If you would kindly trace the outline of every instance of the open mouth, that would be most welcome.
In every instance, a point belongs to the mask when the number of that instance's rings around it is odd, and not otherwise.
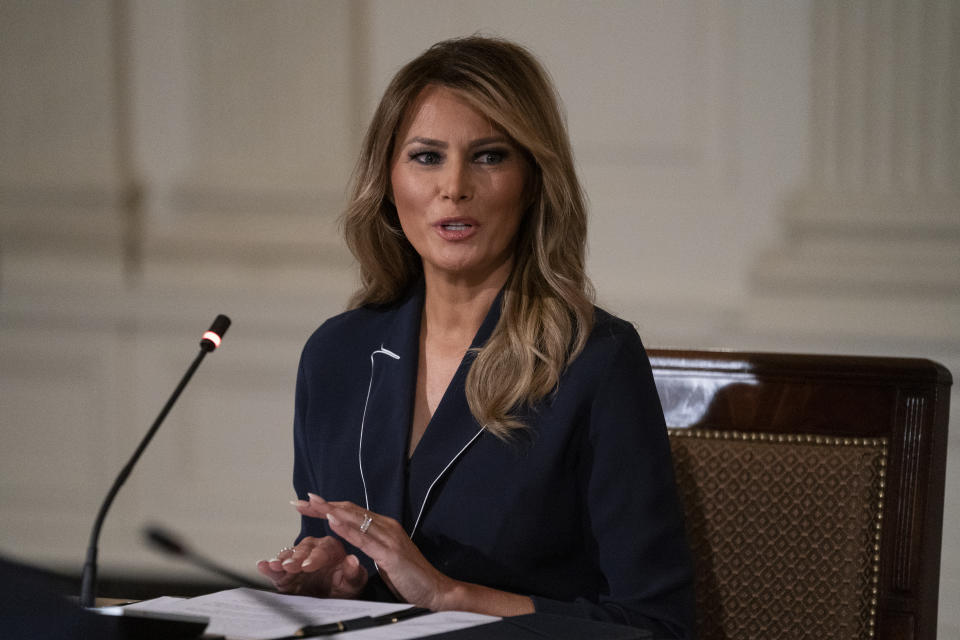
[[[462,231],[472,227],[472,225],[465,223],[448,223],[440,225],[443,229],[453,231]]]

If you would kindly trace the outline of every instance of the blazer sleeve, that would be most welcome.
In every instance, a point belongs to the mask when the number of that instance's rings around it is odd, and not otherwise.
[[[306,363],[308,351],[306,346],[301,355],[296,382],[293,438],[294,444],[293,485],[298,499],[304,500],[308,499],[307,492],[318,485],[313,475],[314,466],[310,460],[306,429],[305,425],[309,400]],[[301,515],[301,530],[295,541],[295,545],[308,535],[320,537],[327,534],[322,520],[318,523],[311,521],[316,520]]]
[[[312,346],[314,337],[305,346],[301,355],[296,382],[293,437],[294,443],[293,484],[297,497],[302,500],[308,500],[307,492],[318,490],[319,484],[315,475],[317,461],[312,459],[308,436],[308,413],[311,401],[317,400],[310,397],[311,377],[316,374],[311,369],[311,363],[314,358]],[[322,537],[331,534],[325,520],[301,515],[301,529],[293,544],[297,544],[306,536]]]
[[[649,361],[635,330],[629,326],[598,387],[590,409],[589,428],[582,457],[581,473],[582,497],[586,505],[586,538],[594,544],[597,561],[608,588],[595,602],[582,598],[570,603],[533,596],[536,611],[576,616],[651,629],[656,637],[692,638],[694,621],[692,565],[675,480],[667,432]]]

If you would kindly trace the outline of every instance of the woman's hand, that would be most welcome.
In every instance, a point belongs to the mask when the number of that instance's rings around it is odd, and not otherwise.
[[[436,611],[450,608],[447,601],[459,584],[434,568],[423,556],[397,521],[386,516],[374,514],[351,502],[327,502],[318,496],[309,493],[310,501],[296,501],[295,506],[302,515],[313,517],[325,518],[333,531],[362,551],[377,563],[381,576],[397,597],[411,604],[426,607]],[[364,524],[369,516],[370,522]]]
[[[341,542],[334,537],[326,536],[321,538],[307,537],[294,547],[283,550],[271,559],[258,562],[257,567],[261,574],[270,579],[279,592],[333,598],[352,598],[358,596],[366,584],[368,574],[355,555],[347,555]]]

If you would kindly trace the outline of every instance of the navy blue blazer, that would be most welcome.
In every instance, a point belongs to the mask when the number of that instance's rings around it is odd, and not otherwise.
[[[531,596],[536,610],[628,624],[683,638],[693,636],[692,572],[664,421],[647,356],[633,326],[598,309],[586,348],[563,374],[555,393],[521,414],[529,427],[509,444],[484,431],[469,411],[463,385],[473,357],[469,352],[455,374],[409,462],[407,448],[414,399],[423,293],[422,283],[400,302],[387,307],[355,309],[327,320],[308,340],[301,358],[296,394],[294,487],[301,500],[311,491],[329,500],[348,500],[401,521],[424,556],[439,570],[453,578]],[[482,347],[496,325],[501,310],[498,296],[472,343]],[[303,517],[300,537],[331,535],[325,520]],[[351,547],[374,577],[377,571],[369,558]]]

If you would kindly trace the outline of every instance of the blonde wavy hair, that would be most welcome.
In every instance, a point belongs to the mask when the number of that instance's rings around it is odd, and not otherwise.
[[[583,348],[594,322],[593,289],[585,273],[586,210],[559,101],[548,75],[531,53],[515,43],[495,38],[475,36],[439,42],[400,69],[386,89],[367,132],[353,177],[350,201],[342,220],[347,243],[359,263],[361,284],[349,302],[351,307],[396,302],[422,274],[422,260],[402,233],[396,209],[391,201],[389,182],[395,139],[406,111],[426,86],[442,86],[452,91],[500,127],[526,155],[531,169],[527,207],[517,233],[513,268],[505,285],[500,320],[486,344],[477,351],[466,381],[466,394],[473,417],[491,432],[504,440],[524,424],[515,414],[552,393],[562,373]]]

